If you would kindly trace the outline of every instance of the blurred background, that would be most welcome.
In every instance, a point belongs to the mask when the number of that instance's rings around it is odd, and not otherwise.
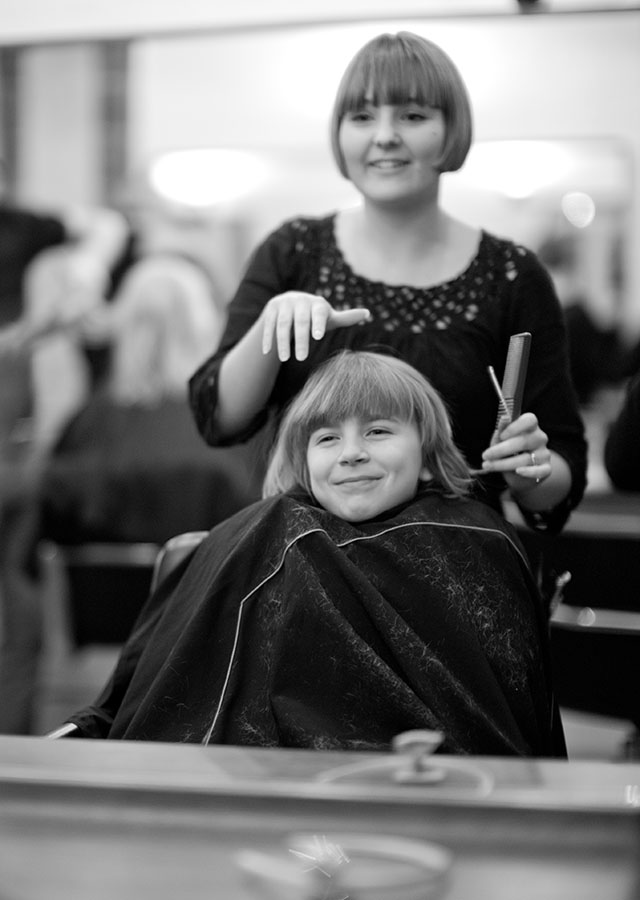
[[[614,330],[628,349],[640,338],[640,179],[640,111],[633,94],[640,79],[640,18],[638,4],[589,0],[418,2],[395,3],[396,19],[388,19],[389,4],[364,0],[329,3],[277,0],[265,6],[257,2],[114,2],[88,5],[68,0],[56,4],[55,16],[45,0],[1,1],[0,147],[13,202],[54,209],[71,204],[107,204],[124,211],[150,247],[188,247],[202,262],[227,300],[255,241],[288,214],[321,212],[352,201],[349,185],[334,169],[327,138],[328,118],[339,75],[355,50],[375,32],[405,28],[423,33],[444,47],[460,67],[471,92],[477,140],[465,167],[443,179],[445,204],[463,218],[537,249],[554,272],[563,301],[581,306],[595,331]],[[592,487],[604,486],[599,462],[598,411],[606,416],[610,397],[597,395],[597,387],[609,388],[605,361],[595,353],[591,383],[584,384],[584,405],[594,406]]]
[[[8,201],[20,207],[54,212],[72,206],[113,208],[125,216],[136,242],[137,256],[177,252],[197,262],[210,278],[222,313],[256,240],[289,215],[322,213],[355,200],[348,183],[336,172],[329,149],[328,122],[337,82],[348,60],[364,41],[382,31],[413,30],[439,43],[457,63],[469,88],[475,116],[475,144],[463,169],[443,178],[443,204],[462,218],[537,250],[554,277],[574,337],[574,370],[590,441],[589,493],[611,492],[602,461],[603,434],[618,407],[627,371],[640,359],[640,103],[640,4],[610,0],[401,0],[393,3],[370,0],[235,0],[234,4],[217,0],[117,0],[91,4],[76,0],[0,0],[0,149]],[[56,392],[56,369],[48,369],[49,388]]]

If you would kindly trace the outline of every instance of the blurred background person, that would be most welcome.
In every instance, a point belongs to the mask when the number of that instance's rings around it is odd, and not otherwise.
[[[219,340],[224,324],[205,273],[187,259],[168,254],[142,259],[126,275],[114,302],[95,317],[89,328],[95,336],[111,336],[111,362],[107,377],[61,431],[43,478],[41,498],[43,535],[65,544],[89,540],[162,542],[180,531],[206,529],[260,495],[260,486],[255,484],[250,448],[244,451],[207,448],[197,433],[187,403],[187,379],[193,369]]]
[[[599,320],[594,311],[594,306],[580,284],[579,269],[575,239],[566,235],[549,236],[538,249],[538,256],[549,271],[562,306],[567,329],[569,356],[571,377],[581,406],[585,407],[595,399],[600,390],[620,383],[625,370],[627,353],[616,324]]]
[[[25,509],[36,486],[43,453],[32,432],[33,390],[31,374],[31,353],[35,337],[57,326],[48,316],[35,321],[25,314],[25,280],[30,267],[47,248],[58,247],[65,248],[59,275],[64,284],[65,303],[55,313],[62,322],[70,321],[101,303],[109,284],[111,270],[123,252],[127,241],[128,229],[124,218],[114,210],[106,208],[70,208],[51,213],[22,208],[9,202],[5,165],[0,159],[0,693],[0,732],[22,731],[28,722],[23,711],[29,709],[34,678],[33,662],[37,657],[40,638],[38,623],[40,612],[39,596],[28,557]],[[5,672],[18,671],[23,676],[5,681]]]
[[[109,208],[70,208],[50,214],[18,207],[8,203],[4,164],[0,161],[0,436],[4,444],[16,421],[30,413],[29,343],[37,334],[72,320],[90,308],[101,303],[108,291],[113,270],[125,251],[130,230],[123,216]],[[64,282],[64,304],[57,304],[50,315],[41,314],[35,318],[25,316],[25,277],[31,264],[45,249],[65,245],[67,251],[61,259],[60,277]]]
[[[605,467],[608,475],[617,490],[636,492],[640,491],[640,368],[628,382],[620,411],[611,425],[606,438],[604,452]]]
[[[51,410],[45,397],[40,397],[50,447],[41,456],[40,470],[28,499],[25,494],[11,525],[12,571],[31,599],[27,605],[18,596],[12,607],[12,627],[5,632],[0,665],[0,733],[28,733],[32,730],[42,635],[42,580],[35,562],[37,542],[45,538],[61,544],[81,544],[87,542],[162,542],[182,531],[208,529],[260,495],[260,485],[253,471],[251,447],[215,450],[206,446],[198,434],[187,403],[187,376],[218,341],[225,321],[212,295],[211,284],[202,269],[178,255],[164,253],[141,260],[129,268],[112,303],[100,305],[65,330],[80,339],[70,347],[81,359],[83,341],[110,345],[108,371],[65,422],[61,418],[66,401]],[[61,383],[54,378],[48,391],[54,399]]]

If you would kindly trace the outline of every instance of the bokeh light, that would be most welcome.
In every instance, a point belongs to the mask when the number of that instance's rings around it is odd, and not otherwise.
[[[236,200],[254,191],[269,179],[269,167],[263,158],[250,152],[223,148],[201,148],[169,152],[158,156],[149,167],[149,179],[152,187],[163,199],[194,207],[208,207]]]

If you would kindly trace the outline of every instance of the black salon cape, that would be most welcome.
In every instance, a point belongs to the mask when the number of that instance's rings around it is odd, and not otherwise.
[[[446,499],[432,491],[367,523],[348,523],[311,504],[307,498],[284,495],[255,503],[214,528],[195,552],[151,596],[98,702],[70,718],[86,737],[330,749],[388,749],[392,736],[408,729],[437,728],[445,734],[444,753],[467,754],[561,756],[566,750],[551,694],[544,614],[522,550],[513,529],[494,511],[478,501]]]

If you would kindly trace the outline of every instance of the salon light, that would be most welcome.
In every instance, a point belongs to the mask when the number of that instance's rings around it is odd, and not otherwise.
[[[152,188],[163,198],[183,205],[202,208],[235,201],[257,189],[267,180],[269,172],[266,162],[259,156],[246,151],[221,148],[203,148],[168,152],[158,157],[150,164],[149,177]]]
[[[507,140],[509,141],[490,141],[478,143],[472,149],[463,171],[464,178],[471,182],[486,189],[496,191],[512,199],[524,199],[561,181],[570,168],[571,160],[566,150],[561,144],[551,141]]]
[[[584,228],[591,224],[595,217],[596,209],[595,203],[592,197],[588,193],[577,191],[568,192],[561,198],[561,208],[567,220],[576,228]]]

